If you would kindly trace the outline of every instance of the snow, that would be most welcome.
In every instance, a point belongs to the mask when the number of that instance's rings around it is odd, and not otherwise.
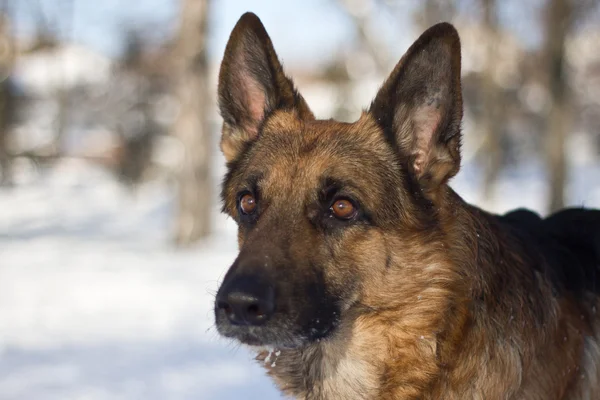
[[[55,168],[41,173],[21,168],[16,188],[0,190],[0,400],[20,399],[234,399],[247,398],[278,399],[279,395],[249,351],[219,337],[213,326],[212,304],[219,280],[236,255],[235,225],[215,211],[216,234],[209,240],[190,250],[176,252],[168,243],[173,190],[160,181],[145,185],[136,194],[117,184],[108,172],[76,160],[66,160]]]
[[[214,216],[215,233],[210,239],[189,250],[176,250],[169,245],[174,192],[167,183],[156,181],[142,185],[136,193],[119,185],[107,171],[78,160],[66,159],[50,170],[37,170],[26,163],[18,164],[15,188],[0,190],[0,400],[102,399],[277,399],[281,397],[249,350],[219,337],[213,326],[213,298],[221,278],[237,252],[235,224],[220,214],[216,202]],[[489,203],[497,212],[524,205],[542,212],[545,189],[541,165],[532,164],[504,171],[497,191],[503,200]],[[600,167],[585,160],[573,165],[569,188],[570,204],[600,207]],[[467,200],[478,202],[479,168],[467,164],[452,184]],[[216,158],[215,183],[223,171],[223,159]],[[279,352],[275,350],[266,363],[275,363]]]

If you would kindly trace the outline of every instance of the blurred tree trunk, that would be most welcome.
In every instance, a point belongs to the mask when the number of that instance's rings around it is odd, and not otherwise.
[[[8,150],[8,143],[10,126],[12,117],[11,112],[14,111],[14,104],[15,100],[7,78],[4,78],[2,82],[0,82],[0,186],[8,186],[12,184],[12,166],[10,156]]]
[[[334,101],[334,106],[332,118],[341,121],[349,122],[352,121],[352,106],[351,102],[352,96],[353,82],[348,73],[347,66],[347,56],[345,53],[334,58],[324,69],[324,73],[319,78],[335,87],[336,97]]]
[[[63,77],[62,82],[54,95],[57,106],[57,114],[54,123],[55,135],[53,140],[51,154],[55,157],[60,158],[63,154],[63,145],[68,121],[69,95],[68,90],[66,87],[66,79],[63,72]]]
[[[210,164],[211,140],[208,119],[209,98],[208,93],[207,31],[209,0],[182,0],[179,31],[176,47],[176,64],[175,76],[178,80],[176,90],[179,101],[179,112],[173,127],[173,134],[182,141],[184,152],[178,178],[178,207],[175,224],[175,242],[181,246],[189,245],[209,234],[211,211],[211,185]]]
[[[12,172],[10,159],[8,153],[7,144],[8,146],[8,133],[6,129],[4,129],[4,115],[0,116],[0,186],[9,186],[12,182]],[[0,108],[4,109],[6,101],[5,91],[3,87],[0,90]],[[5,114],[2,112],[4,111],[0,110],[0,114]]]
[[[498,23],[496,13],[496,0],[482,0],[484,13],[484,22],[487,33],[486,38],[486,63],[481,77],[482,83],[483,106],[481,124],[483,137],[484,176],[482,193],[485,202],[494,198],[496,185],[501,168],[503,159],[501,135],[503,134],[502,128],[503,120],[503,103],[500,97],[499,89],[494,78],[498,61]]]
[[[336,103],[333,118],[340,121],[350,122],[356,119],[353,111],[352,96],[357,83],[350,74],[348,68],[348,61],[354,57],[369,57],[373,63],[375,72],[382,74],[388,74],[391,66],[386,45],[378,30],[373,24],[372,16],[376,2],[365,2],[365,7],[356,7],[356,2],[348,0],[336,0],[340,10],[349,18],[356,33],[356,48],[348,54],[337,57],[327,69],[323,78],[334,85],[336,89]]]
[[[2,50],[0,53],[0,148],[0,187],[12,184],[12,166],[8,151],[8,141],[9,131],[15,109],[15,100],[9,82],[9,78],[14,64],[15,50],[14,42],[10,32],[9,21],[6,11],[0,17],[0,47]],[[7,5],[5,1],[2,8],[5,10]]]
[[[375,64],[377,69],[381,72],[387,73],[390,66],[387,48],[378,31],[373,25],[370,18],[373,11],[369,8],[374,5],[367,7],[356,7],[355,2],[347,0],[338,0],[337,2],[343,12],[349,17],[357,35],[357,40],[361,48],[370,55],[372,60]]]
[[[564,207],[564,195],[567,167],[565,150],[566,136],[569,129],[569,100],[568,87],[565,72],[565,40],[572,21],[572,12],[570,0],[548,0],[546,12],[545,47],[546,64],[548,68],[547,75],[550,100],[550,113],[547,120],[546,139],[546,154],[550,180],[549,209],[552,212]]]
[[[69,92],[70,88],[67,87],[68,60],[64,59],[61,62],[60,81],[59,86],[55,94],[57,109],[57,114],[54,123],[55,133],[54,142],[52,145],[52,154],[57,158],[62,156],[64,151],[63,146],[69,122],[70,93]],[[64,34],[62,38],[64,42],[68,42],[74,20],[75,0],[63,0],[61,1],[56,1],[56,7],[59,9],[64,21]],[[57,38],[60,38],[60,33],[56,32]]]

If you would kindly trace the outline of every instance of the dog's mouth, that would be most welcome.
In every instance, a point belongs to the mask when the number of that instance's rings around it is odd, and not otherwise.
[[[328,319],[323,316],[312,318],[303,324],[291,321],[284,315],[275,314],[269,321],[259,326],[254,326],[247,324],[237,324],[228,319],[226,313],[218,309],[215,310],[217,330],[222,336],[236,340],[246,345],[253,346],[282,348],[283,349],[300,348],[312,343],[319,342],[328,338],[334,333],[339,323],[339,319],[337,313],[333,313]]]

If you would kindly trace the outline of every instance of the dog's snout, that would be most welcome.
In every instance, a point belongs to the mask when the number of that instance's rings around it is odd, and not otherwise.
[[[224,286],[217,297],[217,307],[224,312],[227,317],[232,324],[240,325],[257,326],[266,322],[272,315],[275,309],[275,292],[273,286],[252,276],[241,276],[235,278]]]

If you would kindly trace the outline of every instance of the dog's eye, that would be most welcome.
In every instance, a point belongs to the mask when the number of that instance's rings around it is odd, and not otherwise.
[[[243,214],[250,215],[254,213],[256,209],[257,206],[255,197],[251,194],[250,193],[246,193],[241,196],[239,202],[239,206],[240,210]]]
[[[350,200],[342,198],[335,200],[330,209],[332,213],[336,218],[344,220],[348,220],[354,218],[357,214],[357,208]]]

